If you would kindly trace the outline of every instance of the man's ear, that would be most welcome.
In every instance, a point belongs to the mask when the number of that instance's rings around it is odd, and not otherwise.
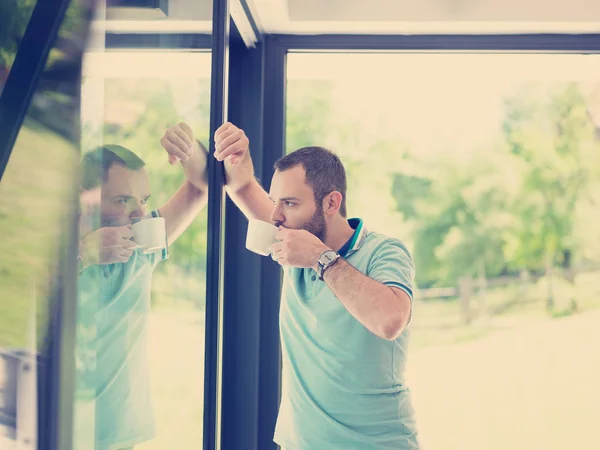
[[[341,193],[337,191],[333,191],[324,197],[323,202],[323,210],[326,215],[331,215],[339,211],[341,206],[343,197]]]

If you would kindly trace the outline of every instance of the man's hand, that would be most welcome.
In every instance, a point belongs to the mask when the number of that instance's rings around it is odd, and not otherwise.
[[[330,250],[318,237],[305,230],[288,229],[280,226],[275,237],[279,242],[272,245],[272,250],[271,257],[275,260],[282,266],[287,265],[295,267],[310,268],[317,270],[318,260],[323,251]]]
[[[180,161],[184,170],[186,178],[197,188],[203,190],[207,189],[207,176],[206,172],[207,158],[207,154],[196,139],[190,126],[184,122],[179,124],[166,130],[165,134],[160,141],[162,146],[167,152],[169,156],[169,163],[174,164]]]
[[[118,227],[103,227],[93,232],[81,240],[80,245],[80,254],[84,268],[96,264],[126,263],[129,259],[137,245],[132,241],[133,233],[130,225]]]
[[[219,161],[223,161],[226,174],[226,183],[228,187],[234,191],[247,185],[254,180],[254,170],[251,158],[249,152],[249,140],[243,130],[228,122],[219,127],[215,134],[215,146],[216,150],[214,156]]]
[[[89,190],[83,190],[80,195],[80,204],[79,229],[80,237],[86,237],[100,226],[101,192],[101,188],[99,187]]]

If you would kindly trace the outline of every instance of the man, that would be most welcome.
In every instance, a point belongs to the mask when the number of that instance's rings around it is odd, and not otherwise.
[[[166,230],[166,242],[173,243],[191,223],[207,202],[206,151],[193,137],[192,131],[187,124],[180,124],[167,130],[161,141],[171,164],[180,162],[187,179],[176,193],[160,208],[148,214],[147,203],[150,196],[149,179],[142,160],[132,151],[118,145],[105,145],[85,155],[82,162],[82,207],[81,226],[78,328],[78,393],[95,403],[92,437],[82,435],[86,431],[79,431],[77,449],[113,450],[128,449],[155,436],[155,428],[151,402],[145,349],[152,274],[157,263],[167,258],[167,249],[156,253],[144,254],[133,241],[132,222],[147,217],[164,217]],[[90,438],[96,442],[90,447]],[[96,208],[97,215],[90,211]]]
[[[242,130],[227,122],[215,133],[216,159],[225,163],[227,192],[247,218],[270,222],[279,227],[276,244],[272,246],[272,257],[285,269],[280,311],[280,331],[283,358],[282,379],[282,398],[274,439],[284,450],[393,450],[413,450],[419,448],[413,408],[404,375],[412,297],[414,266],[408,251],[400,241],[367,230],[361,219],[346,219],[346,179],[344,167],[336,155],[320,147],[302,148],[276,162],[269,195],[264,191],[255,178],[247,138]]]

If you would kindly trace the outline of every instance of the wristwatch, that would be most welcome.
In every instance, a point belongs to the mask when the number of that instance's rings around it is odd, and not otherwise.
[[[317,270],[320,280],[323,281],[323,276],[326,269],[334,264],[340,257],[338,253],[332,250],[327,250],[321,254],[318,260],[318,270]]]

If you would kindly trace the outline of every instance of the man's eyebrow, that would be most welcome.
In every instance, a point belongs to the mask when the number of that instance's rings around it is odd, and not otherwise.
[[[279,199],[281,201],[298,201],[298,198],[294,197],[284,197]],[[272,197],[270,196],[269,195],[269,200],[274,201]]]
[[[113,198],[118,199],[132,199],[135,197],[128,195],[117,195]],[[147,196],[142,197],[142,199],[149,199],[151,196],[151,194],[145,195]]]

